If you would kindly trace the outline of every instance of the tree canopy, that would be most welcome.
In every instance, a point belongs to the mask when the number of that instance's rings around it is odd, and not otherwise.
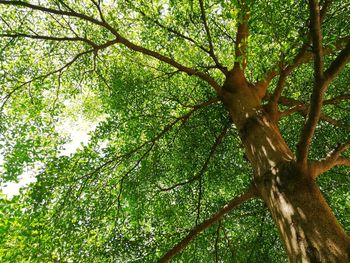
[[[26,170],[36,170],[35,181],[11,199],[2,194],[0,201],[0,262],[154,262],[173,258],[174,262],[288,262],[271,214],[254,187],[251,159],[245,152],[238,120],[233,120],[224,101],[223,91],[234,67],[243,72],[250,88],[256,92],[263,109],[275,120],[286,143],[301,163],[309,160],[317,164],[323,176],[317,177],[317,183],[343,228],[350,234],[350,142],[350,74],[348,62],[350,55],[350,5],[342,0],[316,2],[314,6],[303,1],[179,0],[122,0],[72,0],[18,1],[0,0],[0,109],[0,152],[4,159],[1,165],[1,183],[17,182]],[[62,154],[63,147],[70,139],[56,128],[66,118],[72,120],[98,121],[98,125],[90,134],[90,141],[71,155]]]

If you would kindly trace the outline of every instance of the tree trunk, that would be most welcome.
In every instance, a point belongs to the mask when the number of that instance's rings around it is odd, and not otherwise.
[[[277,173],[268,172],[258,180],[257,186],[262,197],[270,211],[277,226],[290,262],[319,262],[350,263],[350,239],[346,234],[337,221],[331,210],[322,195],[317,185],[310,174],[306,172],[300,172],[293,162],[280,164]]]
[[[254,92],[254,88],[249,86],[243,76],[236,72],[225,81],[222,99],[229,112],[232,119],[239,131],[248,158],[252,165],[254,171],[253,180],[262,198],[270,211],[278,229],[291,263],[302,262],[325,262],[350,263],[350,239],[340,225],[322,195],[309,169],[296,166],[294,156],[282,137],[276,124],[262,108],[258,97]]]

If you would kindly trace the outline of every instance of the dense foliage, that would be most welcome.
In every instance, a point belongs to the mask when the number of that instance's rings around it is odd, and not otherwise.
[[[0,262],[154,262],[184,237],[194,227],[209,217],[250,184],[252,171],[236,129],[214,90],[197,72],[204,72],[222,86],[224,79],[224,71],[231,68],[234,62],[244,63],[241,57],[235,57],[236,27],[242,19],[240,1],[209,0],[205,1],[143,1],[87,1],[50,0],[40,1],[0,1],[0,94],[1,98],[0,151],[4,159],[1,165],[1,183],[17,181],[28,170],[36,171],[35,181],[13,198],[0,196]],[[270,214],[261,200],[253,199],[237,208],[207,229],[174,258],[174,262],[286,262],[286,256]],[[246,76],[253,84],[263,79],[266,72],[289,64],[309,39],[309,9],[305,1],[247,1],[250,13]],[[350,139],[349,66],[346,67],[327,91],[321,119],[312,144],[311,157],[316,160],[322,158],[339,143]],[[291,73],[284,88],[279,110],[287,112],[279,122],[281,133],[291,149],[295,150],[305,116],[305,107],[293,108],[308,103],[313,83],[313,61],[309,59]],[[320,187],[345,230],[350,233],[350,170],[344,167],[336,167],[317,179]],[[341,41],[349,41],[350,25],[350,10],[347,2],[332,1],[322,25],[326,53],[325,64],[329,65],[344,46]],[[68,118],[73,124],[78,117],[88,121],[100,120],[88,143],[69,156],[61,152],[70,138],[58,131],[57,124]],[[268,87],[271,94],[277,84],[277,76]],[[130,42],[115,40],[115,31]]]

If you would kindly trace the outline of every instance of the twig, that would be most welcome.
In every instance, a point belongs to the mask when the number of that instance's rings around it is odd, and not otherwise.
[[[238,196],[234,198],[209,218],[198,225],[191,230],[187,235],[165,254],[162,258],[158,260],[158,263],[164,263],[169,262],[172,258],[178,254],[184,249],[185,249],[190,242],[194,239],[202,232],[214,224],[221,219],[234,208],[256,196],[257,192],[255,186],[250,186],[245,192]]]

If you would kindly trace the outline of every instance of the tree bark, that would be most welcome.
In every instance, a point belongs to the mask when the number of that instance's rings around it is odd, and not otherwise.
[[[294,161],[288,162],[284,162],[274,169],[275,173],[271,171],[264,174],[257,182],[258,189],[270,212],[277,226],[285,248],[291,263],[304,262],[326,262],[343,263],[350,262],[350,239],[337,221],[334,215],[322,195],[310,172],[306,171],[301,171],[296,166]]]
[[[277,125],[261,105],[259,98],[255,93],[255,88],[248,84],[243,75],[234,75],[239,73],[232,72],[230,77],[225,81],[222,99],[230,115],[238,130],[248,158],[252,165],[254,172],[253,180],[260,195],[266,204],[278,229],[290,262],[294,263],[305,262],[325,262],[350,263],[350,238],[339,224],[320,191],[316,183],[311,169],[297,164],[294,155],[282,137]]]

